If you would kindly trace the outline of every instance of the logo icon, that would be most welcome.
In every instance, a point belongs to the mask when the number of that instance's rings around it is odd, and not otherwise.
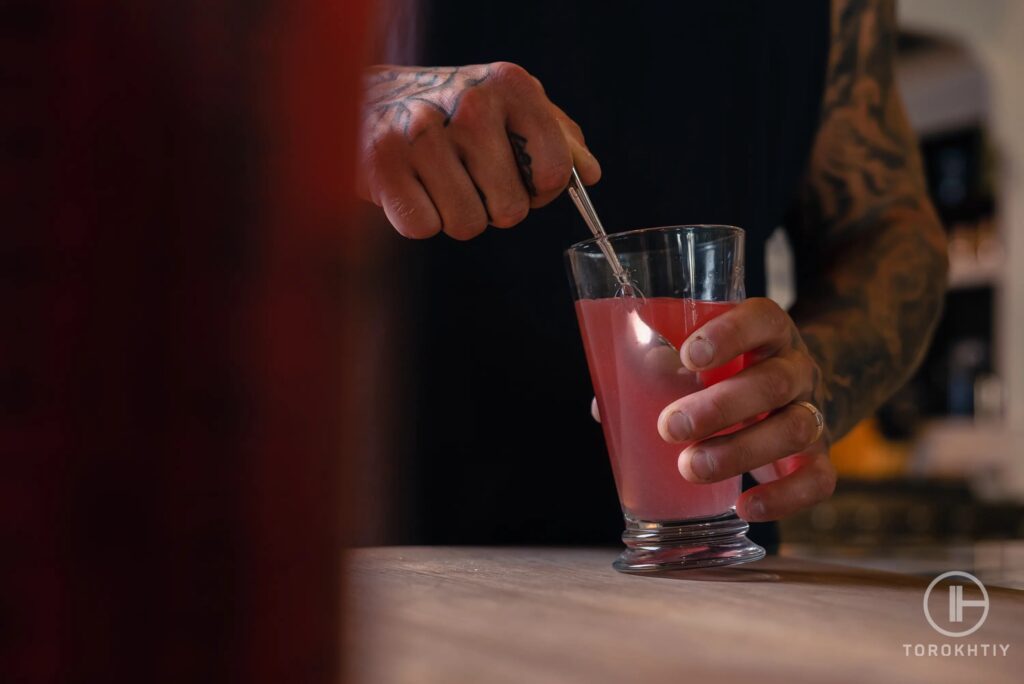
[[[959,571],[950,571],[937,576],[929,585],[924,594],[923,607],[925,616],[929,624],[939,633],[949,637],[962,637],[970,635],[976,631],[984,624],[989,612],[989,597],[986,589],[980,580],[970,573]],[[967,580],[978,588],[982,596],[980,600],[964,598],[963,593],[966,583],[950,583],[948,587],[949,592],[948,609],[948,623],[967,623],[971,621],[964,619],[964,609],[982,609],[980,616],[973,625],[961,631],[948,630],[937,624],[930,611],[929,602],[932,591],[941,581],[955,577]]]

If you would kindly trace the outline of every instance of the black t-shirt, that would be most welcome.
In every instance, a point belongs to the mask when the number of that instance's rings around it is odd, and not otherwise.
[[[772,3],[755,0],[712,2],[653,1],[633,4],[519,0],[515,3],[434,0],[427,11],[423,64],[448,65],[509,61],[522,65],[542,81],[550,98],[582,126],[589,146],[602,163],[603,179],[590,192],[609,232],[652,226],[688,223],[726,223],[747,229],[747,295],[764,295],[764,241],[781,222],[795,195],[817,126],[823,92],[829,35],[829,5],[819,1]],[[592,391],[563,263],[563,250],[589,233],[566,196],[509,230],[492,229],[466,244],[443,237],[401,244],[404,266],[411,274],[407,305],[414,322],[415,440],[400,471],[412,502],[406,541],[420,543],[612,543],[623,526],[601,430],[588,414]],[[759,530],[761,542],[772,545],[771,530]]]

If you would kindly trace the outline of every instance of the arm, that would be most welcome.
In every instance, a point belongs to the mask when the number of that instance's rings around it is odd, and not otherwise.
[[[894,3],[890,0],[838,0],[833,7],[833,40],[821,127],[814,145],[802,201],[802,221],[794,233],[799,268],[797,304],[791,313],[807,346],[820,368],[823,382],[816,393],[832,438],[839,438],[870,413],[906,381],[922,359],[939,316],[946,284],[947,254],[944,232],[927,195],[916,142],[908,124],[894,81],[896,28]]]
[[[737,512],[748,521],[777,519],[830,497],[835,485],[835,472],[828,458],[829,444],[870,413],[907,379],[922,357],[939,314],[945,286],[947,256],[943,230],[928,199],[915,144],[892,80],[895,39],[894,9],[891,0],[836,0],[833,4],[833,37],[822,120],[812,151],[803,197],[802,220],[793,232],[798,268],[798,301],[790,316],[768,299],[751,298],[697,330],[681,348],[682,362],[693,371],[718,366],[745,352],[756,362],[734,377],[671,403],[660,415],[658,428],[666,442],[697,442],[680,453],[678,467],[685,479],[710,483],[750,471],[777,477],[745,492],[737,502]],[[726,436],[713,437],[718,431],[765,413],[769,417]],[[825,432],[819,435],[816,416],[797,402],[810,402],[825,413]]]

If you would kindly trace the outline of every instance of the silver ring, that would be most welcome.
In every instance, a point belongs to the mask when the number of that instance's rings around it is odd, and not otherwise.
[[[812,403],[805,401],[795,401],[793,405],[801,406],[811,412],[816,422],[816,433],[810,444],[816,443],[821,437],[824,431],[825,423],[825,419],[823,413]]]

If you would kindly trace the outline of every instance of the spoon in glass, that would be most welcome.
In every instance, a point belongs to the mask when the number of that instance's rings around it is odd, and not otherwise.
[[[606,258],[619,285],[619,293],[625,297],[634,297],[642,301],[644,296],[641,290],[629,277],[623,268],[608,239],[607,235],[585,188],[579,177],[575,168],[573,167],[567,191],[593,235],[597,240],[597,244]],[[638,343],[651,348],[645,356],[657,359],[659,364],[675,369],[682,366],[678,350],[672,343],[642,320],[635,308],[630,314]],[[664,352],[671,349],[671,355]]]

